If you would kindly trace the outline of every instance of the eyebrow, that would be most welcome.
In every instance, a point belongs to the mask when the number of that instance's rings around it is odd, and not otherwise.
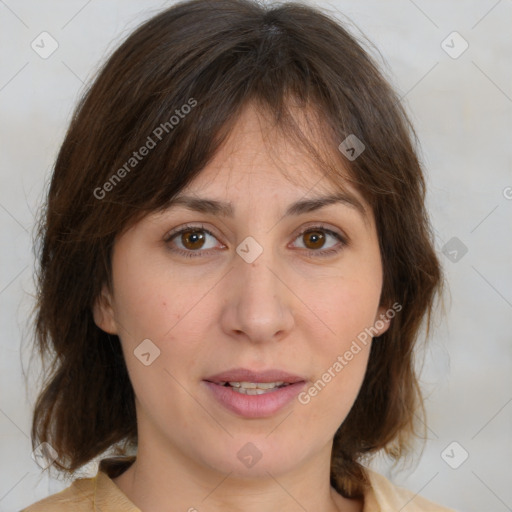
[[[318,210],[327,206],[338,203],[344,204],[352,208],[357,211],[366,223],[367,221],[367,212],[364,206],[354,195],[344,192],[313,198],[300,200],[289,205],[285,212],[285,216],[296,216]],[[167,203],[166,207],[169,208],[173,206],[182,206],[190,210],[208,214],[218,215],[226,217],[234,217],[234,210],[231,203],[223,202],[217,200],[184,195],[180,195],[172,199]]]

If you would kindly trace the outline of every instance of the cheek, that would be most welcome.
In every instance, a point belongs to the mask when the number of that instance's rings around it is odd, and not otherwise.
[[[374,310],[366,305],[366,310],[362,311],[361,304],[356,302],[355,298],[351,297],[348,303],[343,308],[343,297],[337,297],[342,303],[342,307],[337,309],[338,315],[333,314],[329,321],[332,329],[335,333],[325,337],[316,337],[314,343],[315,377],[311,384],[299,398],[299,402],[307,408],[306,416],[312,425],[323,424],[322,428],[328,437],[332,435],[346,418],[356,399],[366,372],[372,341],[369,335],[361,336],[367,326],[371,326],[369,319],[373,318]]]
[[[339,350],[341,350],[367,328],[371,327],[374,323],[379,304],[381,290],[380,278],[376,276],[374,280],[370,279],[354,277],[342,277],[330,280],[324,288],[322,293],[317,292],[316,296],[310,296],[308,301],[315,312],[327,328],[328,336],[324,339],[328,345],[333,345],[333,338],[335,341],[334,346]]]
[[[121,333],[122,347],[129,375],[137,400],[145,411],[152,411],[164,421],[169,410],[176,408],[184,411],[191,406],[189,394],[183,392],[181,385],[185,383],[184,371],[194,374],[198,356],[196,340],[204,339],[199,334],[202,324],[193,313],[199,290],[186,289],[186,293],[176,289],[175,282],[168,278],[164,279],[161,272],[138,268],[136,272],[126,267],[124,273],[118,275],[117,286],[116,312]],[[148,365],[144,365],[142,353],[150,352]],[[144,341],[145,351],[140,349]],[[144,340],[151,340],[151,344]]]
[[[115,262],[114,283],[116,299],[115,305],[116,317],[125,336],[131,337],[133,342],[140,341],[146,338],[153,339],[159,344],[181,326],[186,315],[193,309],[198,297],[204,295],[204,288],[209,284],[200,279],[189,281],[185,284],[182,277],[173,273],[170,267],[162,268],[161,264],[147,259],[137,258],[135,253],[134,257],[121,259]]]
[[[365,330],[373,326],[379,303],[381,287],[380,274],[367,268],[362,270],[360,266],[358,274],[348,272],[341,277],[329,281],[324,288],[324,293],[310,297],[310,303],[315,305],[315,311],[326,327],[326,335],[315,337],[314,348],[318,361],[316,380],[308,390],[303,402],[314,401],[318,407],[311,408],[319,414],[326,410],[337,411],[332,417],[334,427],[341,422],[353,404],[362,383],[366,371],[371,345],[371,337]]]
[[[210,278],[185,279],[157,262],[146,261],[140,265],[137,258],[125,258],[116,262],[114,278],[116,300],[115,304],[116,314],[124,354],[128,370],[135,389],[143,387],[142,397],[161,396],[161,386],[167,389],[175,389],[176,383],[172,376],[183,379],[183,370],[194,373],[198,362],[198,355],[204,345],[204,333],[208,331],[207,319],[211,317],[208,298],[201,299],[214,284]],[[143,353],[140,347],[142,342],[149,339],[157,348],[145,342],[150,354],[150,361],[156,353],[158,355],[147,367],[136,356]]]
[[[376,239],[370,239],[363,242],[346,253],[337,265],[315,283],[311,282],[306,284],[309,288],[307,303],[323,322],[327,328],[326,333],[331,346],[334,337],[338,349],[342,350],[344,345],[365,329],[373,325],[379,305],[382,287],[382,269],[379,248]]]

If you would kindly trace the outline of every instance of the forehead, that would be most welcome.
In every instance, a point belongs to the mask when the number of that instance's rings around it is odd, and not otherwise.
[[[287,136],[255,107],[249,106],[240,115],[223,145],[195,179],[168,203],[167,207],[176,206],[210,214],[233,217],[241,206],[236,205],[250,204],[252,208],[272,209],[276,206],[286,216],[307,213],[332,204],[343,204],[359,214],[368,227],[371,223],[371,211],[363,197],[344,177],[345,170],[339,166],[339,178],[334,182],[318,162],[313,160],[310,155],[293,140]],[[310,141],[315,134],[308,125],[309,133],[304,129],[304,119],[299,119],[302,124],[300,128]],[[315,148],[325,155],[329,148]]]
[[[242,111],[223,144],[197,177],[182,192],[221,191],[233,195],[237,190],[256,193],[265,189],[270,189],[282,196],[296,197],[298,193],[322,194],[333,193],[337,191],[349,191],[364,202],[363,198],[351,184],[348,171],[340,165],[337,166],[339,178],[334,182],[319,162],[314,160],[305,148],[289,135],[284,133],[281,126],[276,126],[272,119],[253,103],[249,103]],[[297,109],[294,113],[294,120],[305,137],[326,160],[332,160],[332,148],[327,147],[320,127],[313,124]]]

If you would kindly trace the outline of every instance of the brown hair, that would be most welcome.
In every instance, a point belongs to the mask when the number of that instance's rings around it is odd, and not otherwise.
[[[425,207],[425,182],[415,149],[416,137],[400,101],[368,53],[336,19],[299,2],[265,6],[251,0],[193,0],[176,4],[140,25],[109,58],[78,105],[58,155],[38,231],[37,303],[35,309],[35,342],[46,368],[44,385],[35,405],[31,432],[33,448],[46,440],[60,455],[53,465],[60,471],[71,473],[115,445],[122,451],[138,442],[134,396],[118,338],[101,331],[94,322],[91,309],[105,283],[111,288],[111,250],[116,237],[144,215],[165,208],[170,199],[198,175],[228,135],[242,108],[252,101],[276,121],[282,132],[297,142],[320,162],[331,180],[340,186],[346,172],[371,206],[375,217],[384,271],[381,305],[401,304],[403,308],[380,339],[372,344],[367,371],[356,402],[335,435],[331,463],[331,484],[345,497],[361,496],[366,480],[360,461],[382,449],[396,461],[406,453],[412,434],[417,433],[416,410],[425,415],[412,352],[427,312],[428,336],[435,296],[442,286],[442,272],[433,247],[433,239]],[[329,163],[297,126],[291,109],[298,106],[302,113],[313,112],[325,145],[331,149]],[[336,148],[348,135],[355,135],[366,147],[353,161]]]

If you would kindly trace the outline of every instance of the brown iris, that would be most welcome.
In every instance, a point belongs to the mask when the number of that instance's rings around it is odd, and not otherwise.
[[[181,240],[184,246],[185,247],[192,250],[196,249],[200,249],[204,243],[205,235],[203,231],[194,229],[192,230],[184,231],[181,235]]]
[[[304,233],[303,232],[303,237],[305,237],[305,239],[309,239],[312,245],[312,247],[305,243],[306,246],[311,249],[317,249],[322,247],[325,241],[325,234],[320,231],[311,230]]]

